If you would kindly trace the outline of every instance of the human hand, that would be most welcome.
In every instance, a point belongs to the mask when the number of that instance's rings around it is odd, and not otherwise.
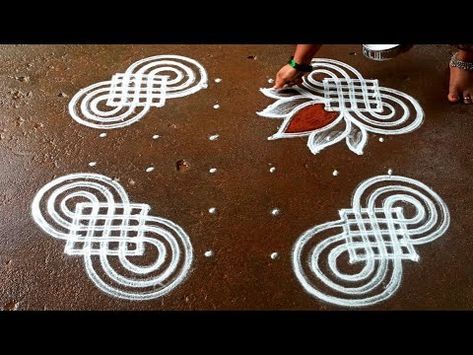
[[[288,64],[280,69],[276,76],[276,80],[273,89],[280,89],[285,87],[290,86],[296,85],[301,83],[303,74]]]

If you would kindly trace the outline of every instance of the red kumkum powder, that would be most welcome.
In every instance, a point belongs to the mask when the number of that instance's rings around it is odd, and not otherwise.
[[[329,112],[324,110],[324,104],[315,104],[306,107],[297,112],[289,124],[285,131],[285,132],[290,133],[297,133],[310,131],[321,128],[329,124],[335,120],[339,116],[340,112]]]

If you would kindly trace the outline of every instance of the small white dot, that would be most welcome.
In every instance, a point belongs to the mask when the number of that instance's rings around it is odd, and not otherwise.
[[[379,142],[384,142],[384,138],[382,137],[380,137],[379,140]]]
[[[212,250],[209,250],[205,252],[204,255],[206,257],[212,257],[214,254]]]
[[[219,134],[217,134],[209,136],[209,140],[212,141],[214,141],[218,139],[219,138]]]
[[[274,84],[274,79],[270,78],[269,80],[268,78],[268,83],[272,84],[273,82]]]
[[[217,78],[214,80],[216,83],[219,83],[223,80],[221,78]]]
[[[278,216],[280,213],[281,212],[280,209],[276,208],[274,208],[271,212],[272,215],[274,216]]]
[[[388,174],[391,175],[392,175],[393,171],[392,169],[388,169]]]
[[[100,133],[99,136],[101,138],[103,138],[107,136],[107,133],[103,132],[104,133]]]
[[[216,104],[214,105],[213,106],[214,109],[219,109],[220,107],[220,105],[218,104]]]
[[[155,168],[152,166],[151,166],[147,168],[146,169],[145,171],[149,173],[150,172],[152,172]]]
[[[270,256],[272,260],[274,260],[278,258],[278,256],[279,256],[277,252],[273,252]]]
[[[157,134],[156,134],[152,136],[152,139],[156,140],[157,139],[161,137]]]
[[[270,173],[274,173],[276,170],[276,168],[274,167],[272,167],[269,169]]]
[[[96,166],[97,162],[93,161],[94,162],[90,162],[87,164],[91,167],[92,167]]]
[[[332,174],[334,176],[338,176],[339,172],[336,170],[334,170]]]
[[[209,168],[209,173],[213,174],[218,170],[215,168],[211,168],[210,170]]]
[[[216,212],[216,208],[214,207],[210,208],[209,208],[208,212],[212,214],[215,214]]]

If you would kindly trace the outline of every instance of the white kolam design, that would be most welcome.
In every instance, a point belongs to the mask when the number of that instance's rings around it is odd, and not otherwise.
[[[317,154],[325,148],[344,140],[351,151],[359,155],[363,154],[363,150],[367,142],[369,132],[381,135],[397,135],[412,132],[422,124],[424,116],[423,110],[417,101],[409,95],[394,89],[379,86],[378,80],[365,80],[358,71],[345,63],[333,59],[317,58],[312,60],[313,71],[304,78],[302,85],[281,89],[263,88],[259,90],[266,96],[278,100],[257,114],[264,117],[271,118],[284,119],[277,133],[267,138],[271,140],[283,138],[308,137],[308,147],[313,154]],[[336,118],[325,126],[302,132],[287,132],[289,125],[299,111],[312,105],[323,105],[325,111],[339,114]]]
[[[293,251],[293,267],[298,280],[306,291],[313,296],[326,302],[342,306],[355,307],[372,305],[391,297],[401,284],[404,261],[419,262],[419,256],[416,250],[417,246],[432,242],[443,235],[449,227],[450,220],[448,208],[441,198],[425,184],[407,177],[390,175],[381,175],[369,179],[360,184],[354,194],[351,208],[339,210],[340,220],[318,225],[305,232],[296,242]]]
[[[152,107],[163,107],[168,99],[179,98],[190,95],[206,87],[208,80],[206,71],[202,65],[193,59],[177,55],[157,55],[140,60],[134,63],[123,73],[117,73],[108,81],[99,82],[79,90],[69,103],[69,111],[74,120],[86,126],[99,129],[110,129],[121,128],[132,124],[143,118]]]
[[[149,300],[165,295],[181,283],[189,272],[193,257],[192,245],[188,236],[181,227],[166,219],[149,215],[150,205],[130,202],[122,186],[115,181],[103,175],[88,173],[78,173],[60,177],[50,182],[39,190],[32,204],[32,216],[36,223],[52,237],[66,241],[64,251],[67,255],[82,256],[87,274],[99,289],[112,296],[130,300]]]

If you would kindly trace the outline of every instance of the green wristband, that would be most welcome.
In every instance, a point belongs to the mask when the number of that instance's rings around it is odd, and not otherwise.
[[[292,56],[288,63],[289,65],[298,71],[305,72],[311,72],[313,69],[311,65],[300,64],[296,63],[293,57]]]

